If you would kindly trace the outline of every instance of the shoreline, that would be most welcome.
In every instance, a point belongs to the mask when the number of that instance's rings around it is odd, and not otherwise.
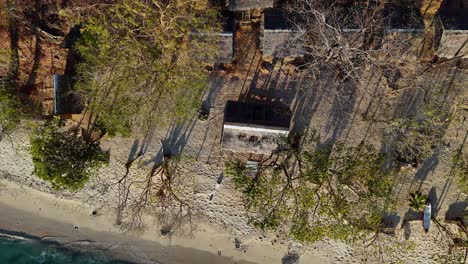
[[[176,234],[169,236],[162,236],[157,228],[148,228],[139,237],[122,231],[116,227],[110,211],[101,210],[99,215],[92,215],[93,208],[79,201],[62,199],[26,186],[5,180],[0,180],[5,187],[0,192],[0,232],[5,231],[11,234],[34,239],[38,238],[42,241],[57,243],[61,246],[71,247],[80,250],[105,250],[108,255],[117,260],[128,261],[134,263],[173,263],[177,264],[192,263],[224,263],[248,264],[259,263],[280,263],[287,252],[279,250],[267,242],[263,243],[256,242],[250,243],[246,242],[246,248],[235,249],[234,238],[224,230],[202,223],[197,223],[197,228],[189,237]],[[318,256],[300,256],[307,263],[322,263]],[[80,228],[74,231],[75,226]]]

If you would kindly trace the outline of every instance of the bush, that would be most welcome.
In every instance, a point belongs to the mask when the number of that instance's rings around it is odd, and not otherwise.
[[[438,108],[434,105],[429,105],[421,108],[418,114],[412,117],[397,119],[392,125],[390,132],[390,137],[393,138],[397,160],[403,163],[416,166],[431,155],[436,148],[440,147],[443,143],[443,138],[447,127],[450,122],[450,117],[447,109]]]
[[[72,133],[63,130],[64,122],[58,118],[54,118],[35,129],[31,139],[31,150],[34,166],[33,174],[44,180],[50,182],[55,189],[65,188],[75,190],[81,189],[84,185],[97,171],[101,166],[108,163],[109,154],[101,149],[98,142],[94,142],[90,143]]]

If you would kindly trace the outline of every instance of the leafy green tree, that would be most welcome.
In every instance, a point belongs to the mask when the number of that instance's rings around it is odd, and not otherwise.
[[[390,194],[394,181],[393,172],[382,169],[383,156],[377,152],[373,146],[363,143],[353,147],[347,147],[342,143],[337,143],[333,146],[329,145],[324,147],[317,138],[312,136],[312,140],[299,151],[289,150],[265,161],[261,162],[258,174],[254,179],[244,176],[242,164],[238,161],[232,161],[227,164],[226,175],[232,177],[236,188],[242,191],[245,207],[251,214],[251,219],[252,224],[263,229],[282,230],[289,230],[290,235],[297,240],[307,242],[313,242],[326,237],[352,242],[370,232],[379,232],[384,212],[391,209],[392,200]]]
[[[84,185],[97,171],[102,166],[108,163],[109,154],[101,150],[98,142],[88,143],[81,137],[70,131],[64,130],[64,121],[58,118],[46,122],[42,125],[36,128],[31,137],[31,152],[34,165],[34,169],[33,173],[40,178],[51,183],[55,189],[67,188],[73,190],[81,189]]]
[[[211,9],[197,10],[194,1],[188,0],[162,1],[136,0],[118,0],[111,4],[105,5],[84,23],[81,32],[82,36],[75,48],[85,60],[79,67],[80,77],[77,87],[87,99],[92,118],[111,135],[118,134],[127,136],[134,130],[146,131],[153,126],[165,127],[171,121],[183,121],[192,116],[198,108],[202,94],[205,88],[208,75],[203,66],[207,59],[213,57],[213,45],[193,36],[195,32],[212,32],[216,26],[216,11]]]
[[[419,192],[410,193],[409,204],[412,209],[416,211],[420,211],[423,210],[426,204],[427,198],[427,196],[418,191]]]

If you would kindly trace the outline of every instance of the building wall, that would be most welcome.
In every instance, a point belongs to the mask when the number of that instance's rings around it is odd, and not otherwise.
[[[464,58],[468,58],[468,30],[445,30],[442,35],[437,52],[437,56],[444,58],[452,58],[456,56],[461,56]]]

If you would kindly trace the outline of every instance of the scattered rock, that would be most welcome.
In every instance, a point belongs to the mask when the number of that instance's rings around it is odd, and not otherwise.
[[[168,225],[164,225],[160,230],[161,235],[164,236],[165,236],[171,233],[171,231],[172,227]]]
[[[287,253],[282,259],[282,264],[299,264],[299,260],[300,258],[299,254],[295,253]]]

